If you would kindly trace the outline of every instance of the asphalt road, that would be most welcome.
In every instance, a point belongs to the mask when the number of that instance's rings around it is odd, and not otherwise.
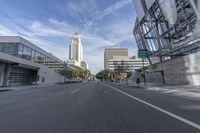
[[[49,87],[49,86],[25,89],[17,91],[0,92],[0,133],[200,133],[200,102],[195,100],[186,99],[184,98],[151,92],[143,89],[121,86],[113,84],[94,82],[82,83],[65,85],[61,85]]]

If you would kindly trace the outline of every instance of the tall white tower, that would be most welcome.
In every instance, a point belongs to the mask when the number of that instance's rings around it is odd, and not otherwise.
[[[82,61],[83,61],[83,46],[82,46],[80,34],[77,32],[75,32],[72,37],[72,41],[69,47],[69,60],[73,60],[78,63],[75,64],[79,66],[80,66]]]

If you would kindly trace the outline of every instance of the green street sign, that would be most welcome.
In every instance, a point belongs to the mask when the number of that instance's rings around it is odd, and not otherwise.
[[[138,52],[138,57],[141,58],[148,58],[149,57],[149,53],[147,49],[140,49]]]

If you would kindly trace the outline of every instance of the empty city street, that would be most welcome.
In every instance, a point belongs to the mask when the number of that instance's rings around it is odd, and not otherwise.
[[[172,96],[155,92],[152,92],[142,88],[138,88],[123,86],[115,84],[99,82],[89,82],[85,83],[78,83],[62,85],[29,87],[28,89],[22,89],[10,91],[0,92],[0,133],[200,133],[200,108],[200,101],[197,99],[189,99],[181,97]]]

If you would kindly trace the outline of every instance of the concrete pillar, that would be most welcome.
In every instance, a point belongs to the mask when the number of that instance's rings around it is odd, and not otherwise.
[[[3,78],[4,79],[5,65],[6,64],[0,64],[0,86],[3,86],[3,80],[4,82]]]
[[[11,65],[9,64],[2,64],[1,66],[2,70],[0,72],[0,79],[1,77],[0,82],[0,86],[9,86],[9,81],[8,83],[11,69]]]

